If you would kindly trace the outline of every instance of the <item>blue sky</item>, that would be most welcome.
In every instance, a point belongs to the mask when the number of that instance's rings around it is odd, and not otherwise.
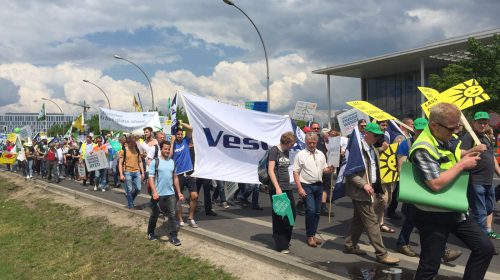
[[[264,55],[260,41],[252,25],[239,11],[219,0],[155,0],[140,2],[127,0],[47,1],[24,0],[4,2],[0,16],[0,112],[37,112],[42,104],[41,98],[50,98],[64,107],[67,114],[78,114],[79,109],[64,103],[84,100],[95,105],[104,104],[104,98],[99,90],[81,81],[87,79],[101,86],[109,95],[112,107],[119,110],[132,110],[132,96],[137,92],[141,93],[145,107],[150,106],[150,95],[147,81],[140,72],[129,63],[113,58],[114,53],[123,56],[141,66],[152,80],[156,106],[166,106],[166,100],[179,90],[186,90],[205,97],[231,103],[266,99]],[[312,70],[421,46],[439,40],[500,27],[500,2],[493,0],[466,1],[428,0],[417,1],[325,0],[302,1],[298,0],[250,1],[234,1],[251,17],[261,32],[268,49],[271,87],[271,106],[276,114],[290,114],[297,100],[319,103],[318,119],[326,119],[327,102],[325,77],[312,74]],[[347,108],[343,102],[360,98],[359,79],[333,78],[334,96],[331,103],[334,109]],[[52,104],[46,104],[49,112],[59,110]]]

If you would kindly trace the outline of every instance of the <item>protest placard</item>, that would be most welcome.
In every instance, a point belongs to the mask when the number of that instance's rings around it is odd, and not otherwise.
[[[340,129],[342,135],[346,136],[352,133],[352,131],[357,124],[357,122],[361,119],[365,119],[363,120],[369,121],[369,117],[365,114],[358,110],[354,108],[351,109],[338,115],[337,117]]]
[[[296,104],[295,109],[293,113],[292,118],[296,120],[311,121],[313,120],[315,112],[317,107],[317,103],[312,103],[301,101],[297,101]]]
[[[329,138],[328,144],[327,147],[328,152],[327,153],[327,164],[330,166],[339,167],[340,163],[340,146],[341,138],[342,137],[338,136],[337,137],[333,137]]]
[[[383,151],[380,155],[379,165],[380,169],[380,177],[382,183],[390,183],[399,181],[399,172],[397,166],[397,160],[396,151],[400,143],[394,143],[390,145],[389,144],[388,148]]]
[[[22,140],[27,139],[27,138],[32,136],[32,131],[31,126],[25,126],[20,129],[19,136]]]
[[[90,154],[86,155],[85,160],[86,167],[89,172],[101,169],[108,168],[108,161],[105,152],[101,150],[93,152]]]
[[[345,102],[349,105],[357,109],[378,121],[388,120],[392,120],[396,119],[395,117],[389,114],[377,107],[365,101],[352,101],[348,102]]]

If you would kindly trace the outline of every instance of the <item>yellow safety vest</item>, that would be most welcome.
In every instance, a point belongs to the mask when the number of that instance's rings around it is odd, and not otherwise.
[[[430,132],[429,126],[427,126],[415,141],[412,146],[409,155],[410,159],[413,152],[418,149],[424,149],[436,160],[440,163],[440,170],[447,170],[454,166],[461,158],[461,154],[460,147],[461,141],[457,144],[453,152],[449,150],[443,149],[439,147],[439,144],[435,137]],[[456,139],[459,138],[455,135],[452,136]]]

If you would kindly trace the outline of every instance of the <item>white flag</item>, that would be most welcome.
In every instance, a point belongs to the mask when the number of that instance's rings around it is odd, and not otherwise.
[[[251,110],[236,107],[185,93],[182,93],[182,98],[190,123],[193,127],[193,139],[195,155],[194,177],[244,183],[251,183],[258,184],[257,166],[258,162],[270,147],[279,144],[281,135],[285,132],[290,131],[294,132],[298,139],[298,146],[303,147],[304,133],[296,126],[289,116],[282,116]],[[296,152],[291,152],[290,157],[292,162]]]

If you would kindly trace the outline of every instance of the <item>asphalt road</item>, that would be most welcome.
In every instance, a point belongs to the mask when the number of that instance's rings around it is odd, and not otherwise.
[[[308,265],[354,279],[412,279],[418,264],[418,258],[407,257],[394,251],[402,220],[396,220],[386,219],[386,223],[397,230],[396,233],[383,233],[383,240],[385,245],[394,256],[401,259],[401,263],[396,267],[402,270],[402,275],[391,275],[388,270],[390,267],[379,264],[375,261],[375,256],[366,235],[362,236],[361,247],[369,252],[366,256],[349,255],[342,253],[344,237],[347,232],[352,214],[352,205],[349,199],[343,198],[335,202],[333,207],[335,215],[329,224],[328,217],[322,216],[319,225],[319,235],[325,242],[317,248],[308,247],[306,243],[304,216],[297,216],[293,237],[290,249],[292,255],[299,258],[304,265]],[[214,203],[214,210],[219,216],[206,216],[203,207],[199,206],[195,219],[201,228],[223,235],[251,243],[255,245],[274,249],[271,233],[271,206],[269,194],[261,193],[260,198],[260,205],[264,210],[256,210],[233,203],[229,209],[224,209]],[[447,246],[452,249],[463,250],[464,254],[455,261],[449,264],[442,264],[437,279],[461,279],[469,252],[457,238],[451,235]],[[80,182],[64,180],[58,185],[74,190],[123,204],[125,209],[126,201],[123,189],[114,188],[107,192],[95,191],[89,186],[83,186]],[[487,279],[500,279],[500,257],[495,255],[488,270]],[[148,212],[149,197],[144,186],[136,201],[136,205],[142,206]],[[413,247],[416,252],[420,251],[418,233],[415,229],[411,237]],[[500,217],[495,217],[493,228],[496,232],[500,232]],[[500,250],[500,240],[493,240],[495,247]],[[200,205],[203,201],[203,192],[200,192]],[[184,219],[187,219],[187,209],[184,207]],[[500,179],[495,177],[495,185],[500,184]]]

